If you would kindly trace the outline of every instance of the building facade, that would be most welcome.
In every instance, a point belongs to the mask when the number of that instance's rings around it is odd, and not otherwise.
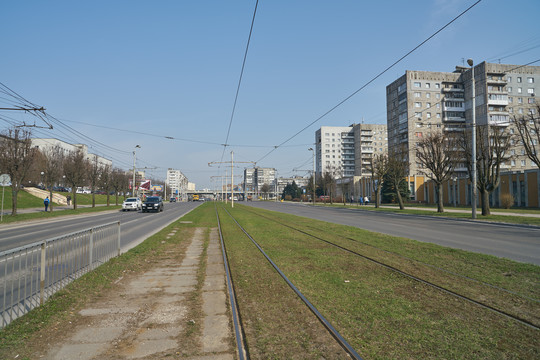
[[[112,161],[101,156],[95,154],[89,153],[87,145],[81,144],[70,144],[60,140],[52,138],[33,138],[32,141],[32,146],[38,148],[40,151],[45,152],[55,148],[59,148],[63,152],[65,156],[80,150],[88,161],[91,163],[97,162],[100,167],[108,166],[112,167]]]
[[[271,189],[271,193],[275,193],[276,181],[276,169],[270,168],[254,167],[256,168],[248,168],[244,170],[244,180],[243,184],[244,190],[246,194],[260,194],[263,185],[265,184],[269,185]]]
[[[445,133],[461,131],[472,124],[473,85],[472,76],[474,71],[474,87],[475,117],[477,126],[487,125],[508,128],[509,135],[515,133],[512,123],[513,118],[534,114],[536,110],[538,81],[540,81],[540,66],[524,66],[488,63],[482,62],[473,68],[457,66],[454,72],[407,71],[404,75],[388,85],[386,89],[387,105],[388,146],[390,151],[404,151],[409,164],[409,177],[422,174],[421,166],[416,160],[415,152],[416,144],[431,131],[439,130]],[[536,167],[525,155],[517,140],[516,147],[510,151],[511,160],[501,166],[508,171],[522,171]],[[461,163],[456,170],[457,177],[467,177],[465,165]]]
[[[167,171],[166,181],[166,185],[171,189],[171,197],[175,197],[181,199],[187,199],[186,193],[188,189],[188,180],[186,176],[179,170],[169,168]]]

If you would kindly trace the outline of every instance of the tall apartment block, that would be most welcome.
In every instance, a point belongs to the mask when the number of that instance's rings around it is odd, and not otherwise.
[[[386,87],[387,105],[388,146],[390,150],[397,150],[404,146],[408,155],[410,176],[420,175],[420,164],[416,163],[415,152],[416,144],[421,138],[434,129],[439,129],[445,132],[460,131],[466,126],[472,124],[472,68],[458,66],[454,72],[407,71],[404,75]],[[513,115],[519,117],[534,113],[540,75],[540,66],[524,66],[487,63],[483,62],[474,66],[475,94],[475,116],[477,126],[486,125],[508,127],[511,134],[514,130],[512,124]],[[533,166],[516,143],[516,148],[512,150],[513,160],[503,165],[503,169],[515,171],[529,169]],[[466,176],[466,170],[463,164],[456,170],[457,176]]]
[[[187,200],[186,193],[188,189],[188,180],[186,176],[179,170],[170,168],[167,170],[166,185],[170,187],[171,191],[171,196],[179,197]]]
[[[276,170],[273,168],[266,168],[256,167],[254,168],[246,168],[244,171],[244,191],[247,193],[260,193],[263,185],[267,184],[274,188],[276,183]]]
[[[320,175],[328,172],[333,174],[337,178],[343,178],[369,175],[367,166],[370,162],[373,155],[377,153],[383,153],[387,151],[387,136],[386,125],[366,124],[353,124],[347,127],[335,127],[323,126],[315,133],[316,147],[316,172]]]

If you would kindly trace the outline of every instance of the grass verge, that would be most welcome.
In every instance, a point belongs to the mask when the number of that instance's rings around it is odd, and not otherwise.
[[[539,358],[538,331],[480,307],[397,274],[371,262],[280,225],[284,223],[311,229],[313,233],[323,236],[332,235],[331,240],[338,240],[359,252],[367,253],[383,261],[429,277],[429,281],[453,286],[455,291],[465,291],[479,300],[491,302],[537,321],[540,313],[540,267],[510,261],[373,233],[357,229],[281,214],[235,206],[232,213],[294,283],[337,329],[361,355],[367,358],[462,358],[466,359]],[[226,222],[226,244],[233,267],[233,275],[239,288],[242,299],[259,299],[241,305],[241,313],[248,317],[247,323],[252,329],[246,331],[258,340],[250,342],[264,355],[269,343],[278,349],[282,343],[298,342],[294,330],[275,340],[282,332],[270,324],[281,321],[290,315],[265,315],[274,307],[273,294],[279,293],[276,305],[286,301],[286,292],[276,291],[279,282],[268,274],[257,274],[266,264],[249,243],[235,244],[241,236]],[[508,287],[519,295],[487,290],[484,284],[454,276],[423,264],[441,267],[478,280]],[[275,217],[275,222],[254,215],[252,211],[261,212]],[[355,238],[354,243],[344,237]],[[369,246],[375,246],[386,251],[374,249]],[[523,296],[535,297],[532,301]],[[288,321],[300,321],[294,317]],[[404,255],[414,260],[405,260]]]

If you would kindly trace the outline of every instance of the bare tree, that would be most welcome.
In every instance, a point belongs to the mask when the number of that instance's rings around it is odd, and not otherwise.
[[[111,184],[112,178],[112,170],[110,165],[107,165],[102,168],[101,172],[101,176],[99,178],[99,186],[106,192],[107,200],[107,206],[110,206],[110,192],[112,188]]]
[[[403,147],[396,150],[392,150],[389,154],[388,159],[388,170],[386,176],[389,182],[389,185],[395,189],[396,197],[397,197],[400,209],[403,210],[404,208],[404,204],[400,189],[400,184],[404,179],[408,173],[409,163],[406,149]]]
[[[540,168],[540,104],[538,104],[534,110],[530,113],[528,117],[523,116],[520,118],[514,117],[514,123],[520,138],[526,154],[533,163],[535,163],[538,168]]]
[[[261,186],[261,193],[262,193],[265,200],[268,200],[268,193],[270,192],[271,188],[269,184],[265,183]]]
[[[381,191],[385,176],[389,170],[388,154],[384,153],[379,154],[375,154],[370,160],[369,164],[367,164],[367,169],[370,173],[372,182],[375,186],[375,206],[376,208],[380,207],[381,199]]]
[[[486,125],[476,126],[476,156],[477,188],[481,196],[482,214],[484,216],[490,215],[489,195],[500,185],[500,179],[501,165],[510,159],[509,152],[513,140],[510,134],[508,134],[505,127],[498,127]],[[472,174],[472,137],[469,132],[464,132],[459,140],[460,147],[462,151],[469,174]]]
[[[420,171],[435,183],[437,190],[437,211],[440,213],[444,212],[443,197],[443,184],[451,178],[458,162],[460,158],[457,145],[456,136],[452,134],[443,134],[442,131],[430,132],[416,144],[416,158],[420,164]]]
[[[49,190],[49,194],[50,202],[49,207],[50,211],[53,211],[53,186],[59,182],[62,176],[64,157],[64,153],[60,146],[55,146],[51,148],[48,148],[40,152],[42,157],[41,162],[44,174],[43,177],[46,188]]]
[[[10,175],[12,186],[12,215],[17,215],[17,199],[18,193],[27,177],[29,171],[34,161],[37,150],[32,147],[31,138],[31,132],[17,128],[8,129],[4,136],[0,138],[0,170]]]
[[[95,207],[95,193],[99,183],[101,174],[101,167],[98,161],[98,156],[93,154],[93,159],[89,161],[88,166],[87,180],[91,190],[92,196],[92,207]]]
[[[77,210],[77,204],[76,193],[77,187],[80,187],[84,185],[87,179],[88,169],[88,163],[82,150],[78,149],[77,151],[71,153],[65,157],[64,162],[64,171],[65,179],[72,189],[72,193],[73,209]]]
[[[125,174],[122,170],[116,168],[112,170],[111,175],[110,184],[111,188],[115,191],[115,204],[118,205],[118,196],[121,191],[125,196],[129,186],[129,176]]]

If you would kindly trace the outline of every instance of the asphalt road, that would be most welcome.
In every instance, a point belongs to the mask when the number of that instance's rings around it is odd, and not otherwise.
[[[0,226],[0,252],[31,243],[90,228],[95,226],[117,221],[121,222],[121,244],[123,252],[133,247],[201,204],[196,202],[180,202],[178,203],[166,203],[164,212],[157,213],[145,213],[132,211],[124,212],[117,210],[107,211],[91,214],[61,217],[15,224],[4,225]]]
[[[345,225],[352,226],[376,232],[427,242],[434,243],[444,246],[511,259],[515,261],[540,265],[540,229],[532,227],[489,223],[447,219],[436,217],[410,215],[378,212],[356,209],[347,209],[306,205],[302,204],[253,201],[255,202],[241,202],[247,205]]]

